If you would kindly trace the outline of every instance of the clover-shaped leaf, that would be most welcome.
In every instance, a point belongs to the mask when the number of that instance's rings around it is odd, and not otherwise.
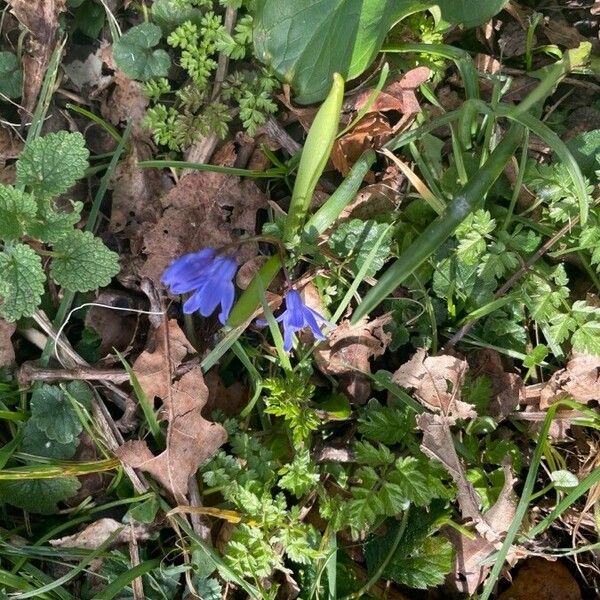
[[[170,66],[170,58],[166,51],[153,48],[159,43],[161,36],[161,29],[156,25],[149,23],[143,23],[130,29],[113,44],[113,56],[118,67],[130,78],[146,81],[155,77],[166,77]]]

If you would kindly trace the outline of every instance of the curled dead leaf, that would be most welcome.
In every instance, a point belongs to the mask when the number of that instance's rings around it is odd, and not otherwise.
[[[325,373],[339,376],[340,387],[350,400],[359,404],[364,404],[369,398],[371,389],[370,380],[367,375],[371,372],[370,361],[373,357],[382,356],[390,341],[390,335],[384,332],[384,325],[390,321],[389,314],[370,321],[363,319],[354,326],[347,320],[342,321],[329,337],[326,347],[322,346],[315,351],[315,358],[318,366]]]
[[[12,12],[19,21],[29,32],[22,60],[23,68],[23,86],[21,119],[23,123],[29,121],[40,91],[50,58],[57,45],[56,35],[58,28],[58,19],[60,14],[65,11],[65,0],[40,0],[36,2],[29,0],[6,0]]]
[[[410,361],[400,367],[394,374],[392,380],[397,384],[409,390],[414,390],[414,394],[425,407],[443,414],[464,419],[478,416],[472,405],[464,402],[459,399],[465,376],[468,370],[468,365],[465,360],[449,355],[443,355],[432,357],[427,357],[425,349],[419,349]]]
[[[60,538],[49,540],[49,544],[54,547],[63,548],[76,548],[92,550],[99,548],[110,536],[119,531],[115,538],[111,541],[111,547],[121,544],[128,544],[132,535],[133,535],[137,541],[144,541],[149,540],[154,528],[146,524],[138,523],[130,525],[121,523],[111,518],[102,518],[95,522],[88,525],[82,530],[72,535]]]
[[[550,379],[540,391],[540,409],[545,410],[552,404],[564,398],[570,398],[578,402],[587,403],[600,400],[600,357],[575,352],[566,367],[554,373]]]

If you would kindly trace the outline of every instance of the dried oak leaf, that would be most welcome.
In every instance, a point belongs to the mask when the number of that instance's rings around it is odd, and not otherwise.
[[[49,540],[49,544],[54,547],[67,548],[78,548],[91,550],[99,548],[110,536],[119,531],[115,538],[111,541],[111,547],[121,544],[128,544],[132,535],[138,541],[144,541],[149,540],[153,530],[146,524],[137,523],[130,525],[125,525],[111,518],[102,518],[95,522],[90,524],[80,531],[72,535],[56,539]]]
[[[65,11],[65,0],[40,0],[33,2],[29,0],[6,0],[12,12],[29,33],[22,59],[23,67],[23,92],[21,102],[21,119],[23,123],[29,121],[47,70],[50,57],[57,45],[56,34],[58,27],[58,16]]]
[[[164,212],[156,224],[149,224],[143,229],[144,251],[148,258],[141,270],[141,275],[147,277],[157,284],[163,271],[173,258],[208,246],[219,247],[239,240],[245,236],[255,234],[257,210],[268,207],[266,197],[253,182],[228,175],[211,172],[194,172],[181,179],[178,183],[162,200]],[[213,159],[213,163],[230,166],[234,163],[235,155],[233,143],[228,143]],[[254,242],[239,245],[236,255],[239,265],[257,255],[258,247]]]
[[[157,397],[164,400],[168,397],[171,386],[172,375],[188,353],[193,353],[194,349],[185,336],[175,319],[171,319],[166,323],[162,323],[155,331],[151,343],[152,349],[143,351],[132,365],[140,385],[150,401]]]
[[[540,392],[540,409],[545,410],[552,404],[564,398],[571,398],[577,402],[586,403],[600,400],[600,357],[579,353],[573,353],[573,356],[565,368],[556,372],[545,385]]]
[[[370,360],[374,357],[381,356],[385,351],[390,341],[390,335],[384,332],[384,325],[390,321],[388,314],[371,321],[363,319],[353,326],[348,320],[343,320],[330,335],[326,347],[322,346],[315,353],[315,358],[320,369],[327,374],[339,376],[340,387],[349,398],[358,404],[364,404],[369,398],[371,389],[370,380],[365,374],[371,373]]]
[[[154,456],[144,441],[128,441],[118,449],[117,455],[125,463],[134,468],[138,468],[152,475],[174,498],[178,502],[183,502],[188,491],[188,481],[201,465],[214,455],[218,449],[227,439],[226,430],[219,424],[209,421],[200,414],[208,399],[208,392],[200,368],[196,368],[183,375],[181,379],[173,384],[164,400],[163,415],[169,421],[166,448],[160,455]]]
[[[1,318],[0,319],[0,366],[8,365],[13,363],[15,359],[14,349],[11,341],[11,337],[16,330],[16,323],[10,323]]]
[[[414,390],[414,394],[425,407],[457,418],[472,418],[478,416],[472,405],[459,400],[461,390],[468,367],[466,360],[448,355],[444,355],[433,357],[426,357],[426,349],[419,349],[408,363],[403,365],[394,373],[392,380],[402,387]]]

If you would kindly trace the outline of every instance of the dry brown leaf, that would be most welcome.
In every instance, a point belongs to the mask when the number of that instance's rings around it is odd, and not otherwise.
[[[543,32],[551,44],[554,44],[568,49],[577,48],[581,42],[586,41],[586,39],[576,28],[565,23],[561,23],[555,19],[547,19]]]
[[[201,465],[214,455],[218,449],[227,439],[227,432],[220,424],[214,423],[202,417],[201,412],[208,399],[208,390],[204,382],[201,370],[198,366],[184,375],[179,381],[175,382],[164,399],[163,416],[169,421],[166,448],[160,455],[154,456],[144,441],[129,441],[119,448],[117,454],[123,462],[134,468],[138,468],[152,475],[174,498],[178,502],[184,502],[188,489],[188,481]]]
[[[524,396],[524,385],[520,376],[514,373],[509,373],[505,371],[500,354],[492,349],[482,349],[469,354],[468,359],[471,374],[475,377],[483,375],[489,377],[492,387],[492,397],[487,410],[488,415],[501,420],[507,417],[518,407],[521,400]]]
[[[65,0],[6,0],[12,12],[19,21],[29,32],[25,49],[22,57],[23,73],[23,86],[21,119],[24,123],[29,121],[45,76],[50,58],[57,45],[56,34],[58,27],[58,17],[65,9]]]
[[[194,172],[181,179],[178,183],[162,200],[165,211],[156,224],[151,223],[143,229],[144,249],[147,260],[141,271],[142,276],[148,277],[157,285],[164,270],[171,260],[179,256],[208,246],[217,247],[239,242],[241,237],[255,234],[257,210],[268,207],[266,197],[253,182],[236,177],[210,172]],[[235,159],[234,144],[230,143],[225,145],[218,156],[213,157],[213,164],[231,166]],[[237,263],[242,263],[257,255],[258,248],[255,243],[240,244],[236,252]]]
[[[393,136],[393,130],[388,121],[384,116],[379,113],[373,113],[366,116],[349,132],[335,141],[332,151],[331,159],[335,168],[345,176],[352,166],[363,152],[370,148],[379,148]]]
[[[325,373],[339,376],[340,387],[350,400],[359,404],[363,404],[369,399],[371,387],[369,378],[365,374],[371,373],[370,362],[371,358],[383,355],[390,341],[390,335],[384,332],[384,325],[389,322],[390,316],[386,315],[372,321],[362,320],[354,326],[347,320],[342,321],[328,338],[327,347],[323,346],[315,351],[315,358],[320,369]]]
[[[20,156],[23,146],[23,142],[15,137],[8,127],[0,126],[0,171],[3,167],[6,160],[14,159]]]
[[[517,575],[509,589],[504,592],[499,596],[499,600],[581,600],[582,596],[579,586],[567,567],[561,561],[553,561],[538,557],[532,557],[527,560],[519,570]]]
[[[167,323],[163,322],[155,332],[151,342],[152,350],[146,350],[140,354],[132,366],[140,385],[151,402],[157,397],[165,400],[170,394],[172,375],[188,353],[193,353],[194,349],[179,326],[175,319],[171,319]]]
[[[600,357],[575,352],[565,368],[558,371],[553,375],[540,392],[540,409],[545,410],[552,404],[564,398],[570,398],[578,402],[585,403],[600,400]]]
[[[82,530],[72,535],[56,539],[49,540],[49,544],[54,547],[65,548],[78,548],[92,550],[99,548],[109,537],[120,529],[121,530],[111,542],[111,547],[121,544],[125,544],[129,543],[131,534],[131,527],[133,527],[133,534],[137,541],[144,541],[149,540],[152,533],[151,527],[146,524],[136,523],[132,525],[127,525],[119,522],[111,518],[103,518],[87,526]]]
[[[416,114],[421,110],[420,105],[414,91],[431,76],[431,71],[428,67],[420,66],[406,72],[399,80],[395,81],[388,85],[380,92],[372,106],[368,109],[367,113],[392,111],[396,111],[404,115]],[[355,104],[354,109],[359,110],[364,106],[373,90],[367,90],[357,97]]]
[[[13,363],[15,359],[14,349],[12,344],[11,337],[16,330],[16,326],[14,323],[10,323],[1,318],[0,319],[0,366],[8,365]]]
[[[472,418],[477,416],[473,406],[460,400],[460,392],[468,367],[467,361],[448,355],[442,355],[434,357],[426,357],[426,349],[419,349],[410,361],[400,367],[394,374],[392,380],[402,387],[414,390],[414,394],[425,407],[458,418]]]

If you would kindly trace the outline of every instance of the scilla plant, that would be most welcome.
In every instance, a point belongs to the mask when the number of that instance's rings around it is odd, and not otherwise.
[[[107,248],[93,233],[76,227],[81,218],[82,202],[70,202],[70,209],[62,208],[68,203],[58,201],[78,180],[84,177],[88,164],[88,154],[82,134],[60,131],[28,142],[16,164],[16,180],[14,185],[0,185],[0,237],[2,248],[0,255],[0,315],[10,322],[32,315],[40,304],[44,292],[47,275],[65,291],[76,292],[89,291],[108,284],[119,269],[118,256]]]

